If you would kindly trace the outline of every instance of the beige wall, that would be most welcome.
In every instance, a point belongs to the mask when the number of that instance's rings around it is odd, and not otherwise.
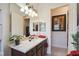
[[[0,9],[2,9],[2,21],[3,19],[2,25],[3,29],[2,32],[3,30],[2,37],[2,48],[1,46],[2,50],[2,55],[10,55],[10,50],[8,45],[9,41],[8,43],[8,39],[10,32],[10,13],[9,4],[7,3],[4,4],[3,2],[1,5],[0,3]]]
[[[51,9],[51,15],[53,16],[57,15],[66,14],[68,10],[68,5],[64,6],[62,6],[57,8]]]
[[[10,3],[10,13],[14,12],[22,16],[24,16],[24,12],[23,14],[20,10],[20,7],[15,3]]]
[[[75,4],[71,3],[73,4],[69,4],[69,34],[68,32],[69,37],[67,38],[69,38],[68,43],[68,52],[72,51],[73,49],[74,51],[74,47],[73,44],[71,44],[73,41],[73,39],[71,35],[76,32],[77,32],[77,4],[73,3]]]

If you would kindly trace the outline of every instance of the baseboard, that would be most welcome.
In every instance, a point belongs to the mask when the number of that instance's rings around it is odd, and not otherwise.
[[[51,56],[51,53],[47,53],[47,56]]]
[[[67,47],[59,45],[55,45],[57,44],[53,45],[52,46],[52,47],[56,47],[63,48],[67,48]]]

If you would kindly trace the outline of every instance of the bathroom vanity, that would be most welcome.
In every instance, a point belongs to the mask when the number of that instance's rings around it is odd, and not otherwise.
[[[12,44],[10,45],[11,51],[11,55],[14,56],[45,56],[47,52],[47,47],[45,45],[47,42],[47,38],[39,38],[35,39],[30,40],[32,41],[26,40],[25,40],[19,43],[21,44],[17,45]]]

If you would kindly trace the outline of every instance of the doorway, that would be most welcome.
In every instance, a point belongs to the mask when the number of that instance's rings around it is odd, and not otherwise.
[[[25,18],[24,21],[24,34],[27,38],[30,34],[29,28],[30,26],[30,18]]]
[[[60,25],[58,26],[57,25],[54,27],[54,24],[53,21],[52,22],[51,24],[53,25],[51,27],[53,27],[53,30],[51,31],[52,37],[51,38],[52,38],[52,56],[64,56],[67,55],[67,52],[68,52],[68,5],[62,6],[61,7],[57,7],[57,8],[51,9],[51,17],[52,17],[52,19],[51,20],[54,20],[53,18],[54,18],[54,16],[57,16],[57,20],[59,20],[60,21]],[[65,22],[64,21],[60,21],[61,20],[65,18],[59,17],[58,16],[60,16],[60,15],[66,15],[66,19],[65,19],[66,21]],[[62,31],[61,29],[65,28],[65,30]],[[63,25],[64,22],[66,26]],[[62,27],[60,28],[60,27]],[[59,23],[59,22],[58,22]],[[61,25],[61,26],[60,25]]]
[[[3,24],[2,15],[2,9],[0,9],[0,56],[4,55],[3,54],[3,47],[2,49],[3,39],[2,40],[3,34],[2,36],[3,32],[3,30],[2,32],[3,28]]]

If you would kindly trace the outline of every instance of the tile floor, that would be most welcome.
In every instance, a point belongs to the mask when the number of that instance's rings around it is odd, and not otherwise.
[[[67,49],[65,48],[53,47],[52,48],[52,56],[66,56],[67,54]]]

